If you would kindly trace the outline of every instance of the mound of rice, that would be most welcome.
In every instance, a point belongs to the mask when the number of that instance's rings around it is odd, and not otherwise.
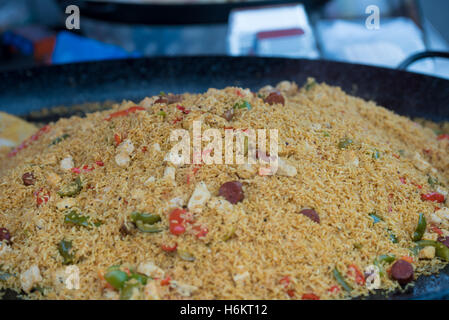
[[[434,132],[371,102],[347,95],[341,89],[310,81],[302,88],[291,82],[282,82],[276,87],[285,99],[285,105],[265,103],[264,98],[275,88],[265,87],[256,94],[242,88],[209,89],[205,94],[184,94],[169,102],[162,96],[147,98],[139,103],[144,109],[105,120],[112,113],[135,106],[134,102],[124,102],[110,110],[58,121],[43,129],[23,147],[1,158],[0,199],[0,228],[6,228],[11,236],[10,242],[4,239],[0,246],[0,289],[11,288],[32,299],[118,299],[122,293],[104,279],[109,267],[116,266],[126,273],[146,275],[146,282],[131,297],[145,299],[340,299],[369,294],[372,287],[359,279],[380,255],[389,255],[412,262],[416,276],[438,271],[446,263],[437,257],[409,250],[415,246],[412,239],[421,212],[427,218],[427,230],[422,239],[434,240],[449,233],[445,204],[422,200],[422,195],[434,192],[447,196],[446,186],[449,178],[449,140],[437,138]],[[279,129],[279,157],[295,170],[290,174],[267,176],[259,175],[257,165],[193,165],[173,166],[164,159],[173,145],[168,138],[175,127],[191,130],[193,120],[202,120],[202,129],[217,128],[224,134],[225,128]],[[200,188],[204,200],[194,212],[186,212],[193,223],[185,223],[185,232],[176,235],[171,232],[169,214],[175,208],[187,206],[194,190]],[[145,233],[136,228],[129,215],[135,211],[160,215],[162,232]],[[239,181],[243,184],[244,200],[233,205],[218,194],[220,187],[228,181]],[[388,275],[391,264],[383,264],[379,269],[380,289],[395,290],[401,286]],[[68,266],[76,266],[79,273],[79,289],[67,286]],[[80,177],[81,189],[69,196],[61,196],[59,191]],[[90,219],[84,226],[65,221],[68,211]],[[244,100],[251,108],[236,109],[232,119],[226,120],[222,115]],[[62,255],[60,245],[63,240],[72,245],[68,253],[73,261],[66,261]],[[300,212],[305,208],[313,208],[319,216],[319,224]],[[352,290],[348,292],[335,277],[336,268]],[[371,213],[381,218],[377,223]]]

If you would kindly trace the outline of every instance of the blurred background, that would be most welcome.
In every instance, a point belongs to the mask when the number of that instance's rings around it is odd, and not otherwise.
[[[95,1],[67,0],[0,0],[0,71],[40,65],[147,56],[206,55],[267,56],[335,60],[395,68],[408,57],[415,53],[426,51],[449,52],[449,0],[307,0],[303,1],[223,0],[100,0]],[[449,60],[432,58],[415,63],[409,69],[414,71],[449,78]],[[76,5],[79,10],[79,28],[75,28],[76,12],[65,9],[71,5]]]

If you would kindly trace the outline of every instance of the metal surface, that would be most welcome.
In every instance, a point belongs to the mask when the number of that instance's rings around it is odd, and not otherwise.
[[[430,58],[442,58],[449,59],[449,52],[428,51],[424,51],[426,52],[417,53],[411,56],[401,63],[398,67],[399,70],[405,70],[414,63],[423,59]]]
[[[156,95],[161,91],[177,93],[188,92],[203,92],[212,87],[239,86],[256,90],[267,84],[274,85],[281,80],[291,80],[303,85],[308,77],[315,77],[318,81],[340,86],[349,93],[370,100],[406,116],[413,117],[422,117],[436,121],[449,121],[449,81],[437,78],[400,71],[357,65],[333,62],[268,58],[194,57],[183,57],[109,61],[57,66],[10,72],[0,74],[0,110],[26,117],[32,111],[63,105],[67,106],[92,102],[103,102],[107,100],[121,101],[125,99],[137,101],[147,96]],[[369,299],[440,299],[449,296],[449,266],[438,275],[418,278],[415,287],[392,295],[379,294],[373,295]],[[45,121],[57,119],[41,119]]]
[[[262,1],[241,2],[205,3],[173,3],[169,4],[157,3],[138,3],[114,1],[62,0],[58,0],[62,8],[64,8],[69,5],[77,5],[80,9],[81,14],[88,17],[105,21],[133,24],[165,25],[190,24],[204,24],[223,23],[227,22],[230,11],[239,8],[246,8],[259,6],[274,5],[293,3],[298,3],[298,0]],[[314,10],[330,0],[304,0],[299,2],[304,4],[308,10]]]

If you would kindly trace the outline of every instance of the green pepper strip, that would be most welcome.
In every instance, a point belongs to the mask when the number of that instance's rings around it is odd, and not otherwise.
[[[146,285],[148,280],[148,277],[145,275],[138,273],[132,273],[130,277],[130,279],[134,279],[136,280],[143,285]]]
[[[87,227],[85,228],[89,228],[93,225],[89,222],[90,217],[88,216],[84,216],[80,215],[74,211],[70,211],[70,212],[66,214],[64,219],[64,223],[73,224],[80,226]]]
[[[71,264],[74,262],[74,258],[73,254],[69,253],[72,248],[72,241],[67,241],[63,239],[63,240],[60,241],[58,245],[58,250],[63,259],[63,264],[66,265]]]
[[[131,300],[134,295],[136,291],[139,292],[140,292],[142,284],[140,282],[131,280],[125,283],[120,291],[120,300]]]
[[[395,234],[390,230],[388,230],[389,234],[390,241],[395,244],[397,244],[399,242]]]
[[[431,187],[435,187],[436,185],[440,185],[440,183],[438,179],[439,178],[433,178],[433,177],[429,175],[428,178],[428,182]]]
[[[100,227],[103,223],[102,221],[98,220],[96,221],[92,224],[96,227]]]
[[[386,263],[390,264],[394,262],[396,260],[396,256],[394,255],[380,255],[376,260],[377,262],[382,263]]]
[[[158,233],[163,231],[163,228],[161,228],[158,226],[147,224],[140,220],[139,220],[135,222],[137,227],[141,232],[150,233]]]
[[[67,185],[62,188],[58,191],[58,195],[62,197],[73,197],[77,195],[81,192],[82,188],[82,182],[80,177],[77,177],[74,181]]]
[[[383,267],[383,264],[389,264],[393,263],[396,259],[395,255],[381,255],[374,260],[374,265],[376,265],[378,267],[380,271],[380,275],[383,276],[385,275],[385,271]]]
[[[53,145],[55,145],[61,142],[71,136],[68,134],[63,134],[63,135],[54,139],[50,144],[50,146]]]
[[[131,215],[131,220],[134,222],[141,221],[146,224],[154,224],[161,221],[161,219],[160,215],[154,214],[143,213],[137,212],[132,212]]]
[[[308,81],[305,85],[304,87],[306,91],[308,91],[317,85],[316,81]]]
[[[107,272],[104,277],[106,281],[116,289],[119,290],[123,287],[125,283],[129,278],[127,273],[123,271],[119,270],[112,270],[108,272]]]
[[[227,241],[231,238],[232,238],[236,231],[236,226],[232,226],[232,227],[229,233],[228,233],[223,237],[223,241]]]
[[[421,213],[420,212],[419,217],[418,225],[413,235],[413,241],[416,242],[421,240],[426,230],[427,224],[426,219],[423,213]]]
[[[373,159],[378,160],[380,157],[380,152],[377,150],[375,150],[373,154]]]
[[[345,290],[348,292],[351,292],[353,289],[345,280],[341,274],[338,270],[336,266],[333,271],[333,274],[336,280],[343,288]]]
[[[41,293],[41,295],[45,296],[45,294],[46,288],[44,288],[40,286],[37,286],[32,289],[34,291],[39,291],[37,292]]]
[[[383,221],[382,217],[378,216],[377,214],[373,212],[374,213],[370,213],[369,216],[373,219],[374,223],[375,224]]]
[[[449,248],[447,247],[442,243],[436,241],[428,240],[417,241],[417,247],[413,248],[416,249],[421,249],[424,247],[431,246],[435,247],[436,251],[435,252],[436,256],[446,261],[449,261]]]
[[[246,108],[247,110],[251,110],[252,108],[251,104],[248,102],[244,100],[244,101],[240,102],[242,103],[237,103],[234,105],[234,109],[244,109]]]
[[[345,149],[349,147],[349,146],[353,144],[353,140],[346,138],[345,139],[341,139],[338,145],[339,148],[341,149]]]
[[[12,276],[12,275],[6,272],[1,272],[0,275],[0,281],[5,281]]]
[[[156,233],[161,232],[164,230],[158,226],[153,225],[161,221],[161,219],[160,215],[155,214],[151,214],[136,212],[132,212],[131,215],[131,220],[135,223],[137,227],[141,232],[150,233]]]
[[[107,270],[109,273],[109,271],[120,270],[120,265],[114,265],[110,266]]]

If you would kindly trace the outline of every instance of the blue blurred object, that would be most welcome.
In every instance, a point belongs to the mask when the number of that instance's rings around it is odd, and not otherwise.
[[[131,53],[117,46],[103,43],[99,41],[83,37],[66,31],[62,31],[57,35],[56,42],[52,58],[52,64],[59,64],[79,62],[115,59],[136,58],[143,56],[140,53],[136,52]]]

